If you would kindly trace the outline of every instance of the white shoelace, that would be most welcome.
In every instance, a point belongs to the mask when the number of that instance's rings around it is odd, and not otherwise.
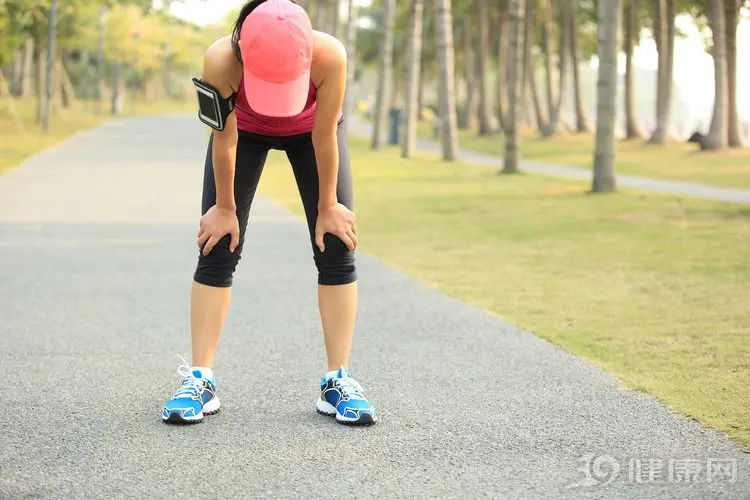
[[[184,377],[183,384],[173,397],[175,399],[182,397],[194,397],[199,394],[203,384],[202,380],[193,375],[191,366],[187,362],[182,356],[178,354],[183,363],[178,367],[177,372],[180,375]]]
[[[343,377],[334,379],[334,383],[341,388],[345,396],[350,400],[358,399],[359,400],[365,400],[364,391],[360,384],[350,377]]]

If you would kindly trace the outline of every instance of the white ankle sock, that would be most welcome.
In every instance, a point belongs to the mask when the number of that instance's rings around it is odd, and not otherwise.
[[[339,370],[342,368],[330,371],[329,370],[326,374],[324,379],[329,380],[338,376]],[[348,369],[341,367],[345,370],[347,370]]]
[[[211,368],[194,366],[193,368],[192,366],[192,371],[199,371],[201,375],[201,378],[205,379],[209,379],[213,378],[213,373]]]

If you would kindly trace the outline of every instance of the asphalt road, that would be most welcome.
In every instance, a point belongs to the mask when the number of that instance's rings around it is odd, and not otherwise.
[[[0,369],[4,382],[5,410],[0,411],[0,498],[144,498],[167,497],[234,498],[518,498],[750,499],[750,457],[721,435],[676,415],[647,395],[619,390],[615,380],[595,367],[491,315],[438,293],[366,255],[359,255],[361,303],[350,367],[379,409],[379,424],[369,428],[344,427],[315,412],[316,392],[325,361],[315,295],[315,271],[304,224],[266,200],[258,200],[252,213],[244,255],[238,270],[232,305],[215,363],[223,411],[195,426],[167,426],[160,421],[162,403],[179,387],[177,353],[189,354],[188,312],[190,283],[195,262],[205,132],[192,116],[120,120],[82,134],[29,160],[24,166],[0,178]]]

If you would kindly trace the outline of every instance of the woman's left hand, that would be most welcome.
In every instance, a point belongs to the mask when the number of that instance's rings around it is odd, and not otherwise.
[[[343,205],[338,203],[319,208],[315,231],[315,241],[321,252],[325,252],[325,247],[323,237],[325,233],[331,233],[340,239],[347,247],[351,251],[355,249],[357,245],[356,228],[356,218],[355,214]]]

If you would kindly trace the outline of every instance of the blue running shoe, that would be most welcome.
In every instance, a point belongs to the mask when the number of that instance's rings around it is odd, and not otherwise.
[[[164,406],[162,420],[167,423],[194,423],[202,421],[204,416],[216,413],[220,410],[220,402],[216,394],[216,382],[214,377],[204,378],[199,370],[192,369],[183,359],[184,364],[179,367],[177,372],[184,377],[182,386]]]
[[[318,413],[330,416],[335,416],[338,423],[353,425],[371,425],[377,421],[376,411],[372,404],[365,398],[364,391],[358,382],[353,378],[348,370],[341,367],[333,378],[324,377],[321,381],[321,392],[316,406]]]

